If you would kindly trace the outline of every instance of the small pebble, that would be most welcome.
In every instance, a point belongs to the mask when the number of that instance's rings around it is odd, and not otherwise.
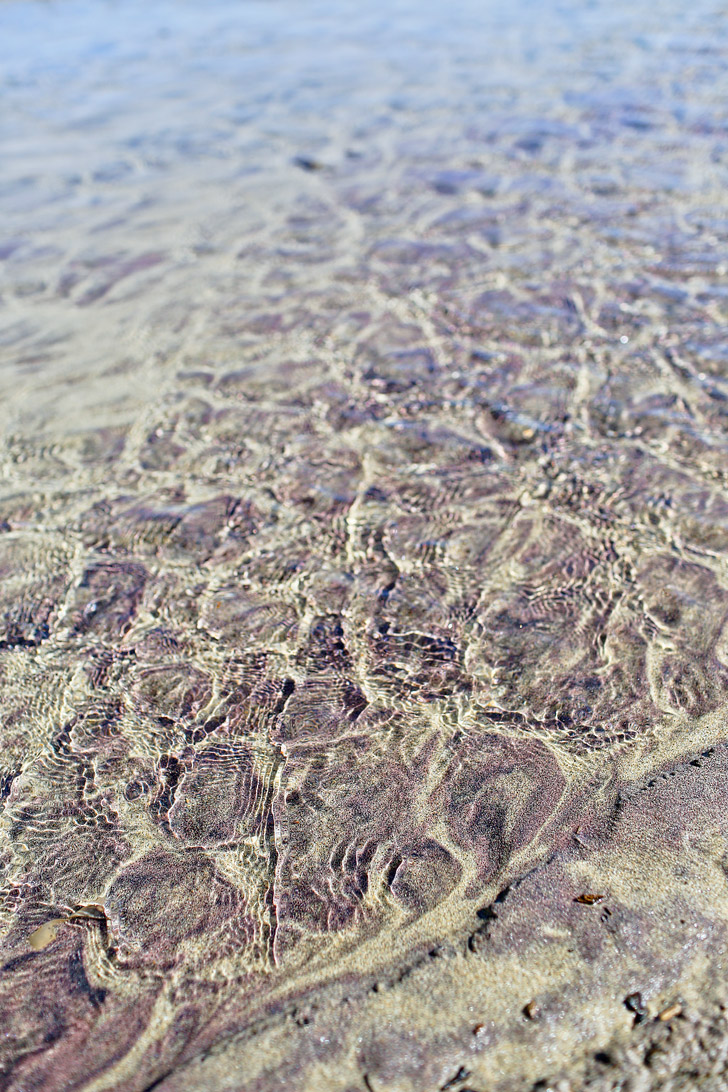
[[[663,1022],[666,1022],[682,1014],[683,1009],[680,1003],[676,1002],[658,1014],[658,1019]]]

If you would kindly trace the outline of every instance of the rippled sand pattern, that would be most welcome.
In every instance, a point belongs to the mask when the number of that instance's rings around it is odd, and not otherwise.
[[[244,3],[97,6],[63,0],[0,7],[3,88],[0,514],[1,1088],[11,1090],[341,1090],[529,1089],[561,1072],[562,1088],[608,1088],[616,1035],[649,1035],[634,1089],[662,1087],[654,1051],[685,1060],[686,975],[724,957],[728,674],[728,471],[727,24],[719,3],[517,5],[509,16],[428,3],[396,8]]]

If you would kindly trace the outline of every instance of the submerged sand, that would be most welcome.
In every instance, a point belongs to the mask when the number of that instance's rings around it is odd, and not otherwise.
[[[718,3],[516,5],[510,14],[430,3],[361,9],[320,4],[113,4],[3,4],[2,310],[0,552],[0,931],[0,1087],[9,1091],[401,1092],[724,1088],[728,1064],[726,942],[728,919],[728,502],[726,26]]]

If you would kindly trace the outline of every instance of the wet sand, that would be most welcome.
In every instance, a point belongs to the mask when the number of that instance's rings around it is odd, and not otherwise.
[[[367,8],[321,4],[107,4],[7,2],[1,9],[0,599],[0,1087],[9,1091],[431,1092],[722,1088],[726,1065],[728,557],[726,21],[718,3],[517,5],[508,13],[431,3]]]

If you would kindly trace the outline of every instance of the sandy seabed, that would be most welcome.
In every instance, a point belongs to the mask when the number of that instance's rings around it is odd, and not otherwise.
[[[507,15],[472,2],[383,5],[263,3],[12,2],[1,5],[0,316],[0,1089],[9,1092],[547,1092],[725,1089],[728,1078],[728,679],[727,22],[718,2],[516,4]]]

